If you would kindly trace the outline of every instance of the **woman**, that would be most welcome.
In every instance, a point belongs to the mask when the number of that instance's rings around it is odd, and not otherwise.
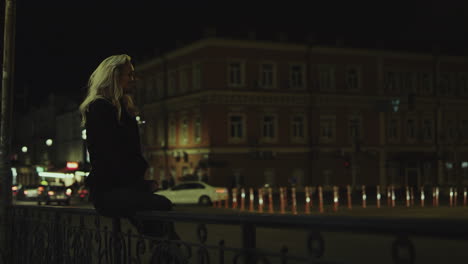
[[[87,138],[86,142],[90,157],[91,171],[86,180],[86,184],[90,190],[90,199],[99,214],[111,217],[128,217],[142,234],[156,236],[161,236],[161,223],[144,223],[134,217],[137,211],[158,210],[167,211],[172,210],[172,202],[163,196],[154,194],[148,181],[144,181],[144,175],[148,165],[141,152],[139,133],[136,118],[137,111],[131,96],[135,86],[134,68],[128,55],[123,54],[111,56],[102,61],[89,78],[88,89],[88,94],[80,106],[82,117],[82,124],[86,129]],[[169,237],[173,239],[179,238],[174,232],[170,232]]]

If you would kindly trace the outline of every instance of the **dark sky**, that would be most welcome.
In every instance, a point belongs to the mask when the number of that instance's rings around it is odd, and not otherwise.
[[[357,47],[374,47],[377,39],[384,40],[386,47],[419,51],[428,51],[433,43],[441,45],[441,51],[464,55],[468,49],[468,13],[467,4],[444,1],[380,1],[373,6],[361,4],[343,4],[337,1],[324,1],[328,4],[316,4],[320,1],[306,1],[315,4],[307,5],[294,1],[279,1],[276,5],[266,1],[257,1],[255,5],[246,1],[132,1],[17,1],[16,76],[16,93],[20,94],[26,86],[32,99],[29,104],[36,104],[50,92],[62,94],[74,94],[81,96],[88,77],[101,60],[113,54],[126,53],[134,57],[151,55],[156,48],[164,52],[173,48],[178,40],[187,43],[202,36],[203,28],[210,25],[215,26],[219,35],[237,37],[246,37],[248,28],[256,29],[259,38],[275,39],[277,30],[287,32],[292,40],[299,40],[309,33],[314,34],[319,42],[332,44],[336,36],[344,37],[346,45]]]

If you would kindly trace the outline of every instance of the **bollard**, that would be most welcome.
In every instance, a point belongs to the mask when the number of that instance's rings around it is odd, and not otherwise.
[[[387,186],[387,206],[390,207],[391,207],[392,203],[392,197],[391,186],[389,186],[391,185]]]
[[[450,187],[449,192],[449,203],[450,207],[453,207],[453,189],[454,188]]]
[[[259,202],[258,211],[261,213],[263,213],[263,188],[259,188],[258,191],[258,204]]]
[[[435,193],[436,197],[436,205],[438,208],[439,204],[439,187],[436,187]]]
[[[273,208],[273,204],[272,189],[270,186],[268,189],[269,205],[269,213],[273,213],[274,212]]]
[[[410,195],[409,186],[407,186],[405,187],[406,193],[405,191],[406,195],[406,206],[407,208],[410,207]]]
[[[292,187],[291,190],[292,207],[292,212],[293,214],[297,214],[297,210],[296,193],[296,188],[294,187]]]
[[[283,214],[285,213],[285,204],[284,193],[283,191],[284,187],[280,187],[280,213]]]
[[[238,204],[237,203],[237,188],[233,188],[232,191],[232,207],[233,209],[237,209]]]
[[[454,207],[458,206],[457,205],[458,195],[458,188],[456,187],[454,187],[454,199],[453,204],[454,202]]]
[[[377,196],[376,194],[377,198],[376,196],[377,202],[376,202],[377,204],[377,208],[380,208],[380,200],[381,198],[380,187],[378,184],[376,187]]]
[[[245,210],[245,190],[243,187],[241,190],[241,206],[240,210],[243,211]]]
[[[414,188],[412,187],[410,187],[410,198],[411,206],[414,207]]]
[[[347,201],[348,209],[352,209],[352,203],[351,190],[351,186],[349,185],[347,185]]]
[[[338,211],[339,201],[338,186],[333,186],[333,209],[336,213]]]
[[[467,189],[468,188],[464,187],[463,196],[464,197],[463,200],[464,202],[463,203],[466,208],[467,204]]]
[[[432,189],[433,207],[436,207],[436,193],[435,195],[436,191],[436,187],[433,187]]]
[[[311,201],[310,196],[310,191],[308,186],[306,186],[305,189],[305,212],[306,214],[310,214],[310,205]]]
[[[254,211],[254,193],[253,188],[249,188],[249,211],[252,212]]]
[[[318,188],[318,194],[319,198],[318,196],[319,202],[319,212],[322,213],[324,212],[323,203],[323,195],[322,188],[320,185]]]
[[[425,205],[425,199],[424,186],[421,186],[420,201],[421,199],[421,207],[424,207]]]
[[[227,195],[225,201],[224,199],[225,203],[225,209],[228,209],[229,207],[229,192],[227,192]]]
[[[392,207],[394,208],[396,205],[396,201],[395,188],[393,184],[391,187],[392,191],[391,195],[392,199]]]
[[[362,207],[365,208],[366,208],[366,198],[367,198],[366,196],[365,185],[362,185]]]

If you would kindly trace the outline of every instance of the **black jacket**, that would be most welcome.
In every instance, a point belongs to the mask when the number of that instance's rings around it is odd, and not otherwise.
[[[141,152],[140,139],[138,127],[135,117],[126,112],[123,106],[120,123],[117,121],[117,108],[108,101],[104,99],[97,99],[90,104],[86,116],[86,126],[87,138],[86,142],[90,157],[91,167],[91,172],[86,180],[86,184],[94,194],[107,190],[124,187],[130,187],[143,188],[145,183],[144,179],[144,175],[148,165]]]

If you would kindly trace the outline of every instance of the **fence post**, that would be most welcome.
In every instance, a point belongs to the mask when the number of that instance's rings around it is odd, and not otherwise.
[[[122,262],[121,255],[120,251],[123,250],[122,247],[120,239],[121,227],[121,223],[120,218],[116,217],[112,217],[112,235],[114,239],[113,244],[114,257],[114,261],[113,263],[117,264],[121,264]]]
[[[242,238],[243,248],[245,251],[245,262],[243,263],[250,264],[255,264],[256,260],[254,251],[256,247],[256,230],[254,225],[249,223],[245,223],[243,224],[242,225]]]

